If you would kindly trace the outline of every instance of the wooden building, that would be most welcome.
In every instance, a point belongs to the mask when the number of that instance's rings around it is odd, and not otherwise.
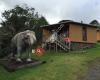
[[[97,32],[97,41],[100,42],[100,29],[98,27]]]
[[[96,33],[97,27],[98,26],[94,26],[90,24],[81,23],[72,21],[64,21],[66,22],[61,22],[57,24],[48,25],[42,26],[41,27],[43,30],[43,42],[46,42],[46,39],[47,41],[52,34],[53,29],[54,30],[57,31],[57,36],[58,34],[59,38],[58,40],[60,41],[65,38],[66,37],[68,37],[70,39],[71,43],[71,50],[75,50],[80,49],[93,47],[94,45],[97,41],[97,36],[96,38],[97,34],[97,31]],[[98,35],[100,35],[99,33]],[[61,40],[59,40],[60,38]]]

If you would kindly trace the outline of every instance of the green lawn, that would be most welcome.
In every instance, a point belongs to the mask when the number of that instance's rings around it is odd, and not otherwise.
[[[88,52],[84,53],[75,52],[65,53],[55,53],[51,52],[51,53],[49,52],[45,53],[45,55],[41,57],[39,57],[39,58],[35,56],[35,58],[37,58],[41,60],[45,60],[48,62],[45,64],[43,64],[36,67],[28,68],[21,69],[11,73],[6,71],[3,67],[0,66],[0,80],[82,80],[82,79],[87,73],[88,65],[90,61],[95,60],[95,59],[100,57],[100,46],[99,44],[94,48],[85,50]]]

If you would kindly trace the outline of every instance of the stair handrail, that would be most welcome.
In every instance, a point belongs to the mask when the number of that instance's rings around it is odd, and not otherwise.
[[[57,40],[56,41],[62,45],[64,47],[68,49],[69,49],[68,46],[64,45],[61,41]]]
[[[58,40],[64,45],[67,46],[68,49],[70,49],[70,46],[66,45],[65,45],[65,41],[64,38],[58,35]],[[70,44],[69,41],[68,43]]]

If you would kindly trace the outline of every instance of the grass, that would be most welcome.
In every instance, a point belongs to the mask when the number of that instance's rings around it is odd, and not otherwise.
[[[74,52],[66,53],[61,52],[55,53],[53,52],[49,53],[51,52],[46,52],[44,56],[40,57],[37,57],[35,56],[33,57],[38,59],[47,61],[47,63],[36,67],[28,68],[24,68],[11,73],[7,72],[1,65],[0,68],[0,80],[80,80],[86,75],[88,67],[89,62],[90,62],[100,57],[100,44],[98,44],[95,48],[89,49],[86,50],[86,53],[79,53],[75,52],[74,54]]]

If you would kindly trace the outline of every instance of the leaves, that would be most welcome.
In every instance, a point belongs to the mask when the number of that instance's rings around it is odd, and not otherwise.
[[[13,36],[19,32],[26,30],[26,29],[33,30],[36,32],[36,36],[37,36],[39,43],[41,39],[42,41],[41,37],[42,39],[42,31],[40,27],[42,25],[48,24],[48,23],[45,18],[46,17],[40,16],[39,16],[38,12],[35,12],[35,8],[31,8],[26,5],[25,5],[22,7],[18,5],[16,5],[13,9],[4,11],[4,13],[2,13],[2,16],[5,20],[6,21],[2,21],[1,26],[2,24],[2,28],[0,28],[0,51],[3,51],[1,52],[0,52],[0,56],[4,55],[2,56],[4,56],[8,54],[10,50],[9,51],[10,46],[10,42]]]

